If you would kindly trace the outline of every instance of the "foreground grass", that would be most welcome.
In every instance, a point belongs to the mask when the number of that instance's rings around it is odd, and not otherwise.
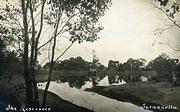
[[[170,84],[166,82],[157,83],[145,82],[146,83],[141,82],[137,82],[135,83],[131,83],[123,85],[114,86],[102,87],[97,87],[90,89],[86,90],[89,91],[93,91],[99,94],[106,96],[110,98],[116,99],[120,101],[123,101],[130,102],[137,105],[141,106],[145,103],[151,104],[159,104],[164,106],[171,105],[176,106],[180,111],[180,87],[174,87],[172,88]]]

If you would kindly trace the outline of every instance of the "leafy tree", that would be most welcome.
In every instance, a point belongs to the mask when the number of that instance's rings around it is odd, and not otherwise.
[[[100,63],[99,64],[99,65],[97,69],[97,71],[102,71],[107,69],[105,66]]]
[[[7,45],[7,40],[5,41],[4,42],[1,38],[0,40],[0,58],[1,56],[0,61],[0,74],[7,73],[13,74],[14,73],[22,73],[22,65],[21,60],[18,56],[16,51],[15,53],[14,49],[13,51],[9,51],[7,48],[8,44]]]
[[[118,71],[119,67],[119,61],[117,61],[109,60],[108,64],[108,68],[107,69],[112,71],[116,70],[114,71]]]
[[[15,51],[6,51],[6,57],[7,63],[6,72],[7,72],[11,74],[15,74],[13,73],[17,74],[21,74],[22,72],[23,67],[22,64],[22,59],[19,57]]]
[[[146,60],[141,58],[139,59],[133,59],[131,58],[126,61],[128,62],[123,63],[123,69],[126,71],[138,71],[143,69],[141,68],[144,68]]]
[[[158,57],[151,61],[149,63],[147,66],[147,68],[152,69],[150,70],[155,70],[162,79],[171,79],[171,73],[176,70],[176,66],[178,62],[178,60],[176,59],[172,59],[166,54],[164,53],[158,56]]]
[[[48,88],[50,83],[51,77],[52,72],[53,62],[58,60],[62,55],[61,55],[56,59],[54,60],[55,49],[56,45],[56,41],[57,35],[62,34],[60,33],[68,32],[68,34],[70,38],[68,39],[72,42],[71,45],[66,49],[70,48],[73,43],[77,41],[79,43],[81,43],[85,41],[89,41],[92,42],[98,39],[97,33],[101,30],[102,30],[102,27],[97,25],[97,23],[100,17],[104,15],[105,10],[109,7],[110,0],[102,0],[94,1],[96,0],[83,1],[79,0],[73,1],[65,0],[63,1],[53,1],[49,2],[51,9],[47,17],[47,22],[55,27],[54,30],[53,41],[54,39],[52,50],[51,62],[50,67],[49,75],[47,84],[45,89],[43,105],[45,105],[46,101],[46,97]],[[59,23],[63,21],[63,18],[66,18],[65,23],[64,23],[62,28],[59,27]],[[51,13],[54,13],[54,15],[52,14],[51,16]],[[65,52],[61,53],[64,54],[64,53]]]
[[[92,66],[92,62],[89,62],[85,60],[81,57],[75,57],[77,58],[71,57],[70,59],[66,59],[62,61],[56,62],[54,62],[53,69],[53,70],[68,71],[89,71],[91,66]],[[99,63],[99,66],[96,67],[97,71],[101,71],[105,69],[106,69],[105,66]],[[50,65],[49,61],[48,64],[47,62],[44,66],[44,68],[48,68]]]
[[[38,91],[36,82],[35,77],[35,65],[38,58],[39,53],[42,48],[49,44],[50,45],[51,53],[49,71],[49,75],[47,84],[44,92],[43,103],[43,107],[46,102],[47,89],[48,90],[51,78],[52,71],[54,62],[58,61],[61,56],[76,42],[81,43],[87,41],[93,42],[99,38],[97,33],[104,28],[98,24],[98,21],[101,16],[105,15],[105,12],[111,4],[111,0],[73,0],[75,1],[69,0],[56,0],[58,1],[52,0],[22,0],[9,2],[8,0],[4,0],[5,6],[0,9],[1,12],[0,17],[2,29],[8,29],[7,34],[3,37],[10,37],[7,39],[12,39],[17,40],[15,45],[17,49],[20,53],[23,58],[23,75],[25,80],[26,88],[26,94],[27,104],[32,105],[38,105]],[[67,37],[71,43],[58,57],[55,57],[55,53],[57,38],[62,38]],[[42,37],[42,34],[44,30],[49,27],[49,32],[51,36],[49,40],[42,44],[39,44]]]
[[[90,66],[89,62],[88,62],[83,59],[81,58],[83,57],[79,57],[73,58],[74,57],[71,58],[67,60],[68,59],[58,62],[59,63],[54,62],[54,67],[52,68],[56,70],[71,71],[88,71],[89,70],[89,66]],[[44,66],[49,66],[49,63],[48,63]]]

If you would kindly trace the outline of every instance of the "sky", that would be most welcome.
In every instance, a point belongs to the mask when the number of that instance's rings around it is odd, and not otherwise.
[[[177,28],[174,28],[170,30],[165,32],[158,38],[157,35],[154,35],[156,29],[166,25],[167,23],[171,23],[166,20],[165,16],[152,6],[151,0],[112,0],[113,3],[109,10],[107,11],[105,16],[100,19],[100,23],[105,29],[99,33],[100,38],[98,41],[91,43],[76,44],[72,46],[72,48],[63,56],[62,56],[61,60],[79,56],[83,57],[86,61],[92,61],[92,50],[96,50],[96,55],[99,59],[101,63],[107,66],[109,60],[116,60],[121,62],[125,62],[128,58],[143,58],[147,60],[150,60],[156,57],[162,53],[166,53],[172,57],[177,58],[179,57],[178,52],[174,51],[167,46],[158,44],[158,42],[163,42],[163,43],[167,42],[167,38],[171,39],[172,44],[177,44],[179,32]],[[56,56],[62,52],[69,44],[67,40],[63,39],[58,41]],[[157,42],[153,47],[153,44],[157,38]],[[40,60],[44,60],[42,56]]]
[[[100,24],[104,27],[104,30],[99,33],[100,39],[92,43],[88,42],[85,42],[81,44],[75,44],[62,56],[60,60],[67,59],[71,57],[75,57],[80,56],[84,59],[88,61],[92,61],[92,51],[94,50],[96,51],[96,55],[99,59],[101,63],[107,66],[109,60],[116,60],[121,62],[125,62],[128,58],[143,58],[149,61],[157,56],[162,53],[166,53],[174,58],[179,58],[180,56],[179,52],[174,51],[166,45],[161,45],[157,43],[160,42],[166,43],[168,38],[174,46],[180,43],[180,38],[179,40],[180,31],[175,27],[165,32],[160,36],[154,35],[156,29],[166,26],[167,24],[171,24],[162,13],[152,6],[151,1],[153,0],[112,0],[112,5],[108,11],[107,11],[105,16],[99,19]],[[58,39],[56,52],[56,57],[63,52],[63,51],[70,43],[68,39],[62,38]],[[46,49],[39,58],[40,63],[45,59],[47,55]],[[48,37],[48,29],[46,32],[47,34],[41,35]],[[156,44],[152,44],[157,40]],[[44,43],[42,40],[40,43]]]

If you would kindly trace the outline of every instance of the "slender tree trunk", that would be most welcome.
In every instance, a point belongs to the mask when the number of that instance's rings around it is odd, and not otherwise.
[[[38,47],[39,39],[41,35],[43,27],[43,18],[44,10],[44,6],[46,2],[46,0],[44,0],[42,1],[41,14],[41,18],[40,22],[41,20],[40,27],[39,31],[35,40],[35,44],[34,55],[34,65],[36,63],[38,51]],[[39,103],[38,90],[37,83],[35,77],[35,76],[34,76],[32,80],[34,85],[35,85],[34,88],[35,96],[34,94],[34,99],[37,103],[39,106]],[[34,70],[33,73],[35,75],[35,72]]]
[[[55,50],[56,44],[57,32],[60,20],[61,16],[59,16],[57,20],[57,22],[54,34],[54,40],[52,50],[52,55],[50,64],[49,71],[48,80],[44,91],[43,100],[42,106],[45,106],[46,104],[47,92],[50,84],[52,72],[53,70],[54,60]]]
[[[27,105],[31,106],[32,104],[33,93],[32,90],[32,82],[31,78],[29,74],[28,57],[28,47],[29,43],[28,30],[27,14],[28,2],[29,1],[25,2],[25,0],[21,0],[22,9],[23,15],[23,23],[24,29],[23,33],[24,41],[24,51],[23,62],[24,68],[23,75],[25,80],[26,88],[26,99]]]
[[[46,104],[46,102],[47,92],[50,84],[52,72],[53,70],[54,60],[54,56],[55,52],[54,54],[56,43],[56,36],[54,39],[54,43],[52,51],[52,55],[50,64],[49,71],[48,79],[44,92],[43,98],[43,102],[42,106],[45,106]]]
[[[32,41],[31,49],[31,53],[30,68],[30,74],[32,78],[32,83],[33,97],[33,106],[38,107],[39,105],[38,91],[37,84],[35,78],[35,68],[36,64],[35,49],[35,29],[34,16],[32,4],[32,0],[30,0],[30,12],[32,24],[32,32],[31,43]]]

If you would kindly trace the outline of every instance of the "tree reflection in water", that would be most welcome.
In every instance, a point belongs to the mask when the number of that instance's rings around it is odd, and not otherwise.
[[[90,73],[86,74],[88,75],[79,75],[81,76],[75,75],[68,75],[58,76],[58,79],[55,81],[58,83],[63,83],[68,82],[68,83],[70,87],[74,87],[78,89],[81,89],[83,85],[84,87],[86,83],[87,84],[88,81],[90,85],[91,84],[90,88],[91,87],[102,86],[117,85],[122,83],[119,83],[123,81],[123,77],[121,77],[117,75],[108,76],[104,75],[99,75],[92,73],[94,74]],[[105,84],[102,84],[103,82]],[[99,84],[100,82],[101,84]]]

